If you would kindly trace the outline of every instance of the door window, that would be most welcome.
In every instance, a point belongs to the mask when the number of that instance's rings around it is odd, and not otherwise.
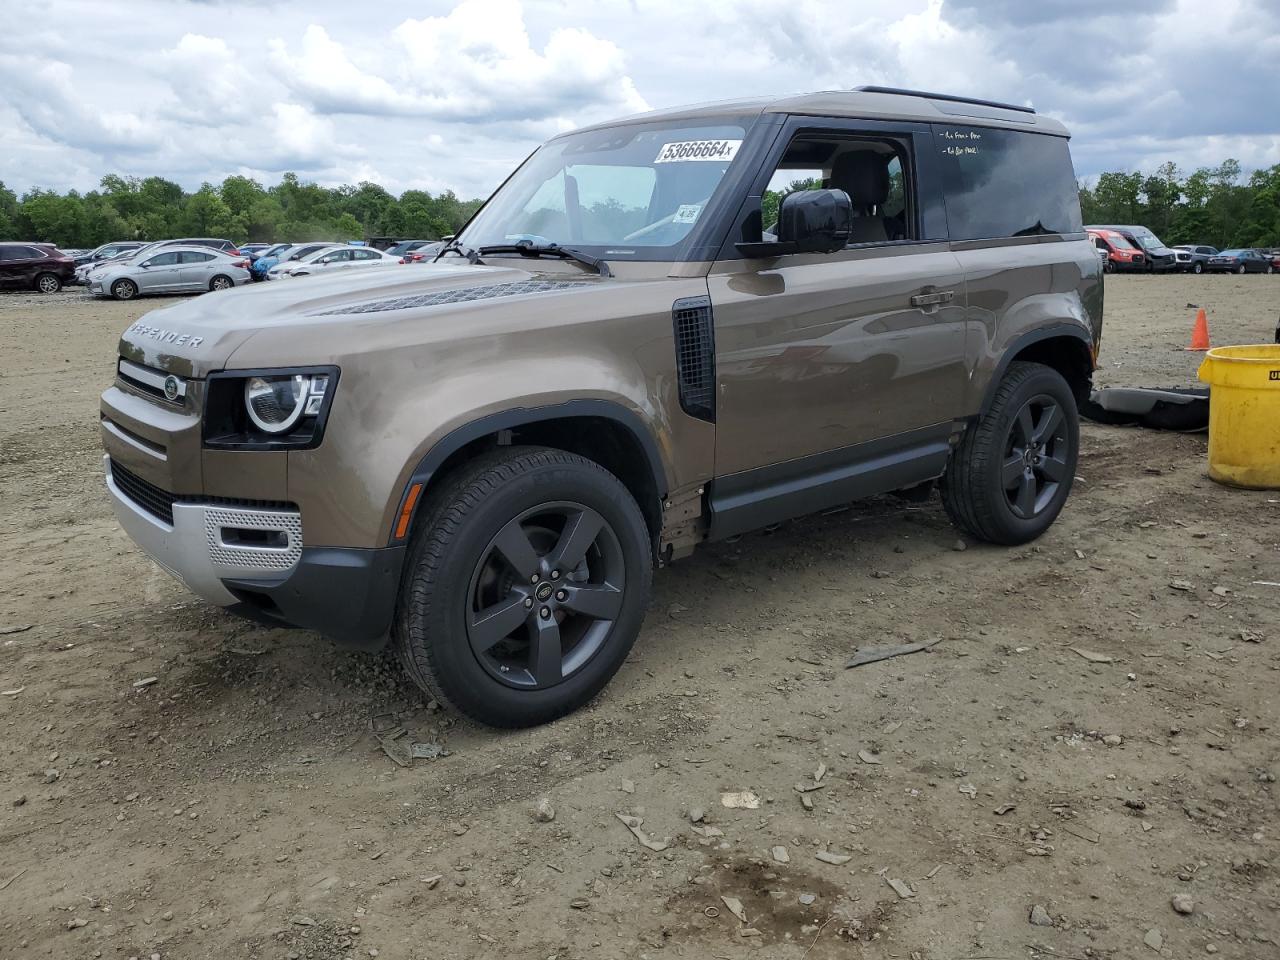
[[[876,139],[832,135],[803,135],[793,140],[778,163],[762,196],[761,205],[762,240],[775,241],[779,207],[784,197],[799,190],[841,189],[850,197],[854,215],[850,246],[917,239],[907,140],[894,138]]]
[[[357,249],[354,253],[354,259],[368,261],[382,259],[381,255],[375,251],[367,249]]]

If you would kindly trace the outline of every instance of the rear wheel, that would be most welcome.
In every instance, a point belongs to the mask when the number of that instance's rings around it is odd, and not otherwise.
[[[53,294],[60,291],[62,287],[62,280],[55,274],[46,272],[40,274],[36,277],[34,285],[36,290],[44,294]]]
[[[1053,523],[1069,495],[1077,460],[1079,428],[1076,403],[1069,385],[1057,371],[1037,363],[1013,362],[998,389],[989,410],[978,423],[970,426],[954,452],[941,484],[943,503],[953,523],[978,539],[1009,545],[1025,543],[1041,535]]]
[[[602,689],[623,664],[642,624],[652,578],[651,543],[641,511],[623,484],[603,467],[578,456],[554,449],[509,447],[460,468],[426,503],[411,544],[393,632],[396,649],[410,677],[432,696],[483,723],[503,727],[523,727],[550,721],[581,706]]]
[[[209,287],[210,291],[218,291],[227,289],[235,285],[229,277],[222,275],[216,275],[211,279]]]
[[[136,297],[138,293],[138,287],[133,281],[126,279],[119,279],[110,288],[113,297],[118,300],[130,300]]]

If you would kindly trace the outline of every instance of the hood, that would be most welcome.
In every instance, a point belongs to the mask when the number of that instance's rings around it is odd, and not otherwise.
[[[352,315],[378,309],[377,304],[442,293],[441,303],[449,301],[448,290],[508,284],[533,278],[533,272],[515,267],[440,263],[428,265],[395,266],[379,270],[336,271],[283,282],[265,283],[206,294],[146,313],[122,334],[119,346],[120,356],[153,368],[197,378],[225,368],[232,354],[263,329],[301,323],[306,325],[352,323]]]

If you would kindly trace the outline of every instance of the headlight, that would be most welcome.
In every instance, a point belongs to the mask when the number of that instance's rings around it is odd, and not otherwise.
[[[319,445],[338,376],[338,368],[325,367],[290,370],[231,371],[213,374],[208,378],[203,430],[205,445],[212,448],[252,449],[311,448]]]
[[[286,377],[251,377],[245,383],[244,393],[246,410],[254,425],[268,434],[282,434],[294,427],[306,412],[313,416],[318,413],[328,385],[328,377],[325,373],[307,376],[299,374]]]

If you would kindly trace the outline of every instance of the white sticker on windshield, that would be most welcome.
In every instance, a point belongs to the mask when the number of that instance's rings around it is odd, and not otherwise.
[[[691,224],[696,222],[702,208],[702,204],[685,204],[678,207],[672,218],[672,223],[679,224]]]
[[[741,140],[697,140],[662,144],[654,163],[701,161],[729,162],[734,158],[742,142]]]

